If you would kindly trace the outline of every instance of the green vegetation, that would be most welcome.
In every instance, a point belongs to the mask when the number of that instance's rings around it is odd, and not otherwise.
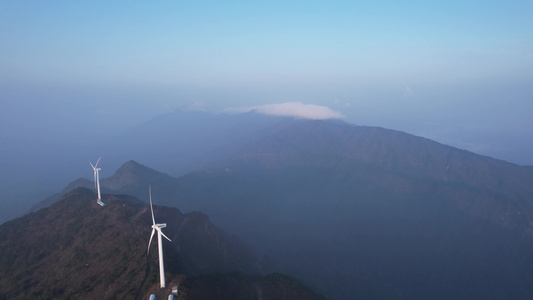
[[[215,295],[222,293],[226,299],[257,299],[257,284],[264,285],[266,294],[272,280],[241,273],[223,273],[235,269],[251,269],[256,263],[245,248],[239,249],[235,242],[210,223],[206,216],[197,212],[184,216],[179,210],[168,208],[158,211],[159,220],[168,224],[165,232],[176,239],[176,243],[183,243],[179,250],[174,244],[165,243],[167,290],[159,289],[159,276],[156,251],[151,251],[150,256],[146,256],[147,241],[150,233],[150,210],[137,200],[131,201],[129,196],[105,196],[106,207],[101,207],[95,203],[94,194],[86,189],[78,189],[66,195],[60,202],[50,207],[6,223],[0,226],[0,299],[146,299],[150,293],[169,294],[172,285],[180,285],[182,290],[181,299],[197,299],[195,295]],[[207,274],[215,268],[222,272],[198,277],[186,277],[195,274]],[[314,296],[309,298],[262,298],[267,299],[315,299]],[[301,288],[296,285],[292,287],[298,295]],[[211,268],[198,262],[214,263]],[[314,295],[306,290],[307,295]]]

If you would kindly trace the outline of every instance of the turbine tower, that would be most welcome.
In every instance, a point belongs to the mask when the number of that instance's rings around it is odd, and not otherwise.
[[[97,167],[101,157],[97,160],[97,161],[95,165],[94,165],[90,162],[91,167],[93,168],[94,174],[95,189],[97,190],[97,196],[98,194],[97,202],[99,205],[104,206],[105,204],[101,201],[101,197],[99,181],[99,171],[102,169]]]
[[[152,239],[154,235],[155,231],[157,231],[158,237],[158,248],[159,258],[160,280],[160,284],[161,288],[165,288],[164,265],[163,259],[162,236],[164,236],[167,240],[171,241],[169,238],[162,233],[161,229],[166,227],[166,223],[161,224],[157,224],[156,225],[152,206],[151,191],[151,186],[149,186],[149,196],[151,212],[153,224],[152,227],[153,228],[149,242],[147,254],[149,254],[150,247]]]

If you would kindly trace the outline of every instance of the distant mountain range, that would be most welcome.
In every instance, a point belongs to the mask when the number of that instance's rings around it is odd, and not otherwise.
[[[102,157],[100,176],[105,177],[109,176],[109,172],[118,168],[127,160],[132,159],[172,175],[177,176],[197,169],[212,161],[216,161],[269,134],[294,122],[293,118],[266,116],[253,113],[241,114],[214,113],[179,109],[173,112],[161,115],[112,136],[104,136],[81,133],[65,135],[52,130],[40,134],[36,132],[29,136],[5,141],[6,148],[3,154],[2,167],[11,171],[0,173],[0,199],[5,199],[0,202],[0,224],[6,221],[20,216],[39,201],[62,188],[75,178],[81,177],[92,178],[92,170],[88,163]]]
[[[134,160],[172,176],[179,176],[196,171],[211,163],[223,160],[236,155],[246,148],[295,124],[306,120],[284,117],[267,116],[251,112],[236,114],[193,111],[184,108],[157,117],[112,135],[102,135],[77,131],[73,127],[68,135],[61,131],[37,131],[28,136],[7,140],[2,163],[7,172],[0,174],[0,199],[5,199],[0,202],[0,224],[6,221],[20,216],[39,201],[60,190],[75,178],[83,177],[88,179],[92,178],[92,170],[88,164],[89,161],[95,161],[102,156],[100,177],[108,177],[111,170],[117,170],[126,160]]]
[[[173,285],[180,285],[180,299],[236,299],[245,294],[247,299],[317,299],[321,297],[289,277],[279,274],[261,276],[270,266],[268,261],[258,262],[248,247],[234,236],[230,237],[213,225],[205,215],[199,212],[181,213],[178,209],[159,206],[153,206],[157,221],[168,224],[164,231],[173,241],[164,243],[166,274],[168,286],[164,292],[159,289],[157,257],[157,250],[146,255],[151,219],[149,206],[132,196],[120,195],[104,195],[103,200],[106,204],[103,208],[96,203],[94,193],[84,188],[77,188],[51,206],[4,224],[0,226],[0,299],[147,299],[150,293],[166,296]],[[222,284],[225,290],[220,290]]]
[[[131,160],[119,168],[114,175],[101,181],[106,193],[127,193],[145,200],[148,183],[152,185],[154,197],[162,204],[177,207],[184,211],[202,211],[227,232],[237,235],[254,248],[257,254],[270,256],[283,271],[298,278],[332,299],[472,299],[533,298],[533,209],[533,168],[519,166],[451,147],[401,132],[375,127],[357,126],[338,121],[292,120],[249,139],[242,138],[240,144],[203,167],[178,177],[171,177]]]
[[[201,111],[177,110],[172,113],[161,115],[103,143],[101,155],[115,164],[124,163],[124,157],[148,164],[152,167],[175,176],[184,174],[202,167],[207,163],[220,160],[238,151],[244,147],[298,121],[294,118],[267,116],[255,113],[235,114],[218,114]]]

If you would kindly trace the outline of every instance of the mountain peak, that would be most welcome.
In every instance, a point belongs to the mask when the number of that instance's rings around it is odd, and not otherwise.
[[[115,173],[116,174],[125,173],[135,171],[139,169],[150,169],[134,160],[129,160],[120,167]]]
[[[150,184],[155,184],[172,181],[172,177],[145,166],[133,160],[130,160],[122,165],[111,177],[102,179],[101,183],[103,187],[113,190],[118,190],[125,186],[135,187],[146,186]]]

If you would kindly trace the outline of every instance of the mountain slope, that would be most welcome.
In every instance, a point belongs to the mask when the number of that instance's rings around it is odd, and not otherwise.
[[[105,156],[117,163],[125,157],[142,162],[170,174],[179,175],[198,168],[209,162],[220,159],[253,142],[294,122],[294,118],[267,116],[254,113],[240,114],[214,113],[179,109],[171,113],[161,115],[130,130],[108,141]]]
[[[188,211],[201,210],[226,231],[239,236],[261,254],[267,254],[287,273],[318,289],[331,299],[375,298],[396,299],[468,299],[533,298],[532,218],[533,170],[471,153],[400,132],[380,128],[355,126],[341,122],[311,121],[300,120],[259,139],[227,159],[212,164],[205,168],[177,178],[169,178],[137,164],[129,163],[132,169],[127,172],[121,172],[101,182],[126,182],[113,192],[128,192],[145,199],[148,178],[164,178],[160,183],[152,179],[154,197],[161,203]],[[137,178],[130,183],[122,178]]]
[[[325,299],[322,297],[292,278],[276,273],[268,275],[264,277],[254,276],[247,276],[241,273],[235,272],[228,274],[222,274],[218,273],[200,276],[192,278],[188,278],[181,283],[182,296],[188,299],[201,300],[209,300],[214,299],[223,300],[246,299],[254,300],[257,299],[270,299],[274,300],[283,299],[292,300]]]
[[[94,188],[94,182],[88,180],[83,178],[79,178],[69,184],[60,192],[45,198],[45,199],[32,206],[28,212],[29,213],[38,211],[38,210],[49,206],[59,201],[63,196],[79,187],[84,187],[89,189]]]
[[[133,297],[137,294],[145,276],[147,269],[144,245],[131,229],[128,220],[130,215],[134,214],[137,208],[135,203],[130,203],[118,198],[106,199],[110,203],[105,210],[98,209],[93,193],[78,190],[58,203],[49,208],[3,224],[0,229],[1,273],[0,294],[9,299],[26,299],[31,297],[49,299],[64,299],[69,298],[90,299],[97,295],[107,299]]]
[[[355,126],[346,123],[318,121],[307,121],[292,125],[246,148],[237,159],[246,162],[257,161],[267,168],[290,164],[330,164],[336,161],[340,166],[346,161],[364,162],[388,171],[440,181],[464,183],[473,187],[487,189],[519,199],[530,200],[533,193],[533,168],[516,165],[437,143],[427,139],[410,135],[402,132],[376,127]]]
[[[179,207],[185,211],[201,209],[226,231],[237,234],[249,244],[272,257],[285,271],[320,289],[325,295],[333,299],[371,298],[414,299],[434,298],[451,299],[532,297],[532,236],[533,230],[531,200],[533,185],[531,169],[514,165],[436,143],[429,140],[390,130],[319,121],[302,121],[285,128],[253,144],[231,159],[219,162],[206,169],[180,177],[172,186],[161,187],[159,199],[165,204]]]
[[[480,298],[490,299],[494,293],[510,296],[517,289],[523,291],[526,298],[532,295],[530,275],[533,265],[530,254],[533,249],[531,237],[533,232],[531,222],[533,214],[530,206],[489,192],[453,184],[441,184],[430,181],[394,176],[362,166],[353,166],[363,173],[353,174],[315,167],[297,167],[263,171],[246,171],[235,168],[228,172],[224,170],[186,176],[180,180],[181,202],[174,204],[183,208],[200,207],[212,215],[214,220],[228,231],[237,234],[250,244],[272,257],[285,271],[320,289],[325,295],[334,299],[350,299],[354,296],[403,299],[424,298],[437,294],[443,299]],[[374,182],[377,177],[381,183]]]
[[[139,200],[130,196],[120,195],[104,195],[103,199],[107,204],[103,208],[96,203],[94,193],[82,188],[69,193],[59,202],[47,208],[6,223],[0,226],[0,299],[26,299],[30,298],[61,299],[122,299],[145,298],[145,293],[158,284],[157,246],[153,244],[150,256],[146,257],[146,249],[150,231],[151,217],[149,207]],[[249,273],[257,273],[261,271],[258,263],[245,245],[235,237],[229,237],[213,225],[206,216],[198,212],[183,214],[177,209],[154,206],[156,221],[168,224],[163,231],[172,239],[172,243],[164,241],[167,282],[171,284],[187,283],[197,275],[234,270]],[[189,290],[203,290],[207,293],[214,293],[209,289],[210,280]],[[309,291],[307,299],[319,299],[317,295]],[[249,281],[251,277],[243,273],[241,277]],[[252,282],[262,282],[262,276]],[[303,286],[294,291],[303,291]],[[223,278],[229,275],[219,274]],[[278,281],[279,287],[284,282]]]
[[[101,184],[103,187],[113,191],[121,190],[127,193],[129,189],[142,187],[145,192],[148,185],[153,185],[156,189],[158,185],[168,185],[173,182],[174,178],[166,174],[157,171],[142,165],[132,160],[130,160],[122,165],[112,176],[101,180]]]

